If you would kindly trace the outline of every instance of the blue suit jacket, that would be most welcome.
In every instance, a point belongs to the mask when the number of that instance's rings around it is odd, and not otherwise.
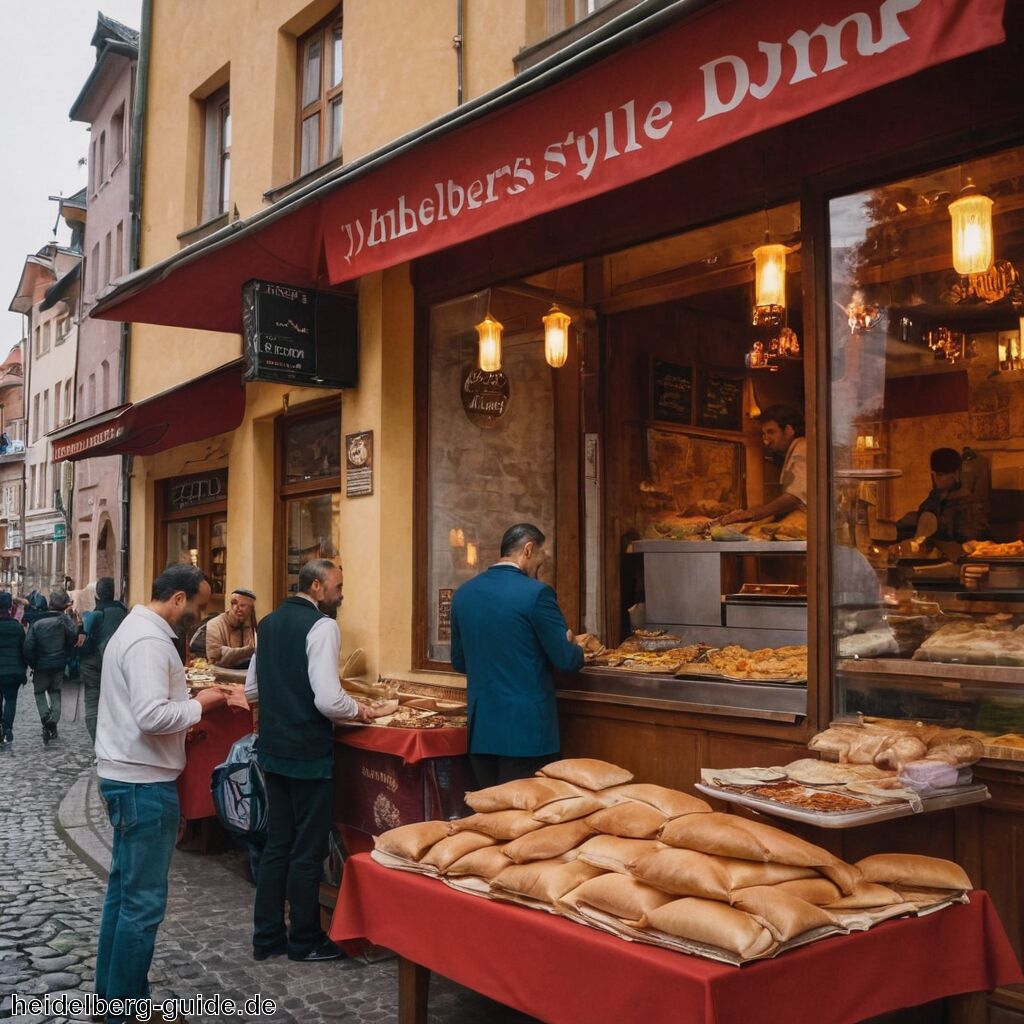
[[[451,659],[453,667],[468,676],[469,752],[514,757],[537,757],[557,752],[560,747],[552,666],[563,673],[580,669],[584,663],[582,648],[566,639],[567,625],[550,586],[532,579],[510,564],[495,565],[460,587],[453,599],[451,613]]]

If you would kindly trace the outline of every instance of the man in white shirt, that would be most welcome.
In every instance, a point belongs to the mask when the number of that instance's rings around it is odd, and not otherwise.
[[[269,815],[267,840],[260,859],[255,896],[253,954],[256,961],[286,953],[291,960],[307,962],[339,959],[345,954],[326,937],[320,925],[319,885],[330,834],[334,755],[333,722],[339,720],[371,721],[372,712],[341,689],[338,668],[341,635],[334,617],[342,601],[343,571],[329,560],[316,559],[301,567],[297,594],[286,599],[260,623],[259,645],[247,671],[246,698],[260,705],[258,759],[266,778]],[[284,910],[287,899],[290,920],[286,929]]]
[[[756,507],[734,511],[722,517],[719,521],[722,525],[771,517],[778,520],[796,510],[807,510],[807,451],[803,415],[796,409],[783,405],[775,405],[764,409],[759,418],[764,445],[773,456],[783,459],[780,481],[782,493],[772,500]]]
[[[135,605],[108,642],[104,652],[96,733],[97,772],[114,835],[110,872],[98,939],[95,984],[96,993],[107,1000],[147,999],[149,995],[148,976],[158,928],[166,910],[167,876],[180,818],[176,781],[185,764],[185,734],[205,713],[226,703],[224,693],[210,689],[190,700],[183,666],[174,641],[196,627],[212,591],[201,569],[177,563],[168,567],[154,580],[149,605]],[[109,1014],[109,1024],[125,1020],[124,1016]]]

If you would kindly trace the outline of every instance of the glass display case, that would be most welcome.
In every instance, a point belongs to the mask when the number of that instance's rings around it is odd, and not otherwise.
[[[978,731],[990,757],[1024,759],[1024,407],[1024,368],[1021,333],[1024,328],[1024,148],[1013,148],[829,201],[831,354],[832,622],[837,714],[910,718]]]

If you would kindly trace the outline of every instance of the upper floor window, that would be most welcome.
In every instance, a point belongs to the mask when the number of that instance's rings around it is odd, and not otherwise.
[[[302,175],[341,156],[343,113],[343,67],[342,20],[340,9],[298,41],[298,69],[299,73],[297,131],[298,173]]]
[[[205,102],[205,134],[204,143],[202,221],[211,220],[227,212],[230,186],[231,134],[231,121],[229,87],[225,86],[207,98]]]
[[[98,152],[96,174],[97,187],[106,181],[106,133],[104,130],[100,135]]]
[[[124,128],[125,108],[123,103],[112,116],[110,124],[110,142],[111,164],[114,168],[121,160],[124,153]]]

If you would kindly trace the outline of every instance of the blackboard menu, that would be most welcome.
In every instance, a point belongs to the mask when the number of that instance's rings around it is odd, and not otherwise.
[[[742,377],[728,371],[707,371],[702,374],[702,382],[698,414],[698,426],[714,429],[737,431],[742,430],[743,396],[744,381]]]
[[[693,368],[654,359],[652,366],[652,406],[651,415],[654,420],[684,424],[692,424],[693,386]]]

